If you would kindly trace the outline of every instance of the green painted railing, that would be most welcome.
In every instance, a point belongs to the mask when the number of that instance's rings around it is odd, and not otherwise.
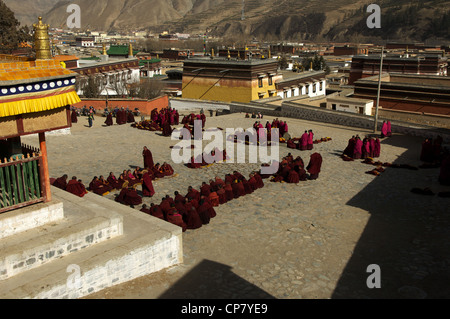
[[[34,204],[45,200],[43,190],[43,186],[40,169],[41,166],[42,156],[34,154],[32,155],[28,154],[26,158],[24,155],[15,156],[8,159],[0,160],[0,213]]]

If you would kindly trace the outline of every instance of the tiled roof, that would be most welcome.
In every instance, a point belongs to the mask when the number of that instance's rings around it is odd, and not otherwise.
[[[111,45],[109,50],[107,52],[108,55],[128,55],[129,51],[129,46],[127,45]],[[133,50],[133,55],[136,55],[139,51],[137,50]]]
[[[79,60],[79,58],[75,56],[71,55],[56,55],[58,56],[54,56],[54,60],[61,61],[74,61]]]
[[[36,60],[38,61],[16,62],[15,61],[9,62],[0,62],[0,82],[19,81],[29,81],[33,79],[44,79],[58,77],[66,77],[71,75],[75,75],[75,73],[67,69],[63,68],[58,60]],[[5,82],[0,84],[6,84]]]

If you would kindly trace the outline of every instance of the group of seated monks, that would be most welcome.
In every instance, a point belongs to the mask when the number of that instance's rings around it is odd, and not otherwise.
[[[112,126],[113,124],[113,116],[115,112],[116,120],[116,124],[121,125],[123,125],[129,123],[133,123],[135,122],[135,118],[132,110],[126,109],[123,107],[119,109],[109,112],[104,123],[108,126]]]
[[[233,174],[227,174],[224,179],[217,177],[213,180],[210,180],[209,183],[203,182],[199,190],[189,186],[185,197],[176,191],[173,198],[168,195],[164,196],[159,206],[152,203],[150,207],[144,204],[141,211],[179,226],[185,231],[188,229],[196,229],[202,227],[202,225],[209,224],[211,218],[213,218],[217,215],[214,207],[224,204],[232,200],[251,193],[260,188],[264,187],[264,183],[258,172],[252,172],[247,180],[241,173],[234,171]]]
[[[344,151],[341,158],[345,161],[351,161],[357,159],[376,158],[380,156],[381,149],[381,145],[380,141],[377,136],[375,139],[371,137],[365,137],[363,140],[357,135],[351,138],[348,142],[348,144]]]
[[[65,174],[64,175],[60,177],[55,179],[53,178],[50,179],[52,185],[56,187],[71,193],[77,196],[82,197],[88,193],[82,181],[75,176],[73,176],[71,180],[67,182],[68,176],[69,175]]]
[[[322,157],[319,153],[315,153],[311,154],[309,164],[305,167],[303,159],[298,155],[295,159],[290,152],[286,157],[284,157],[280,163],[277,173],[273,175],[272,182],[300,183],[300,181],[313,180],[317,179],[321,170],[322,162]],[[308,176],[307,171],[309,174]]]
[[[220,150],[216,148],[213,150],[208,154],[201,154],[196,157],[194,156],[191,157],[190,162],[185,165],[189,168],[197,169],[212,164],[207,162],[213,162],[212,161],[216,156],[216,154],[219,155],[221,151],[222,157],[221,161],[225,161],[229,159],[230,159],[227,155],[226,150],[220,151]],[[205,157],[207,156],[212,160],[207,161],[206,162]],[[215,161],[217,162],[219,158],[219,156]]]
[[[69,192],[80,197],[82,197],[89,191],[99,195],[104,196],[115,190],[132,189],[143,184],[144,190],[152,181],[153,180],[174,175],[174,169],[167,163],[165,162],[161,165],[158,163],[150,168],[145,170],[137,167],[132,171],[131,169],[123,171],[117,178],[113,172],[110,172],[108,177],[105,179],[102,175],[93,177],[87,189],[81,181],[73,177],[71,181],[67,182],[68,177],[66,174],[56,179],[51,179],[52,185]],[[154,190],[153,193],[148,196],[153,196]],[[144,191],[143,192],[145,197],[146,192]]]

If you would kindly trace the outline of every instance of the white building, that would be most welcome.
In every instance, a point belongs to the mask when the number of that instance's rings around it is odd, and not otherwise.
[[[326,81],[324,71],[314,71],[312,72],[301,72],[303,73],[285,72],[283,74],[283,80],[281,80],[276,83],[277,91],[277,95],[283,99],[291,98],[296,97],[315,97],[326,96]]]
[[[361,114],[368,115],[372,115],[372,110],[374,106],[373,100],[369,99],[362,99],[349,97],[337,96],[327,97],[327,109],[346,112]]]

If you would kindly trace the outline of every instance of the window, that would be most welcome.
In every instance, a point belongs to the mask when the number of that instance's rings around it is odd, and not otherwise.
[[[319,85],[319,90],[322,91],[323,89],[323,82],[321,81]]]
[[[268,80],[268,84],[269,86],[273,85],[273,77],[271,76],[269,76]]]
[[[295,89],[292,89],[291,92],[291,97],[294,97],[295,95]]]
[[[258,84],[259,88],[262,88],[263,86],[263,78],[258,78]]]

